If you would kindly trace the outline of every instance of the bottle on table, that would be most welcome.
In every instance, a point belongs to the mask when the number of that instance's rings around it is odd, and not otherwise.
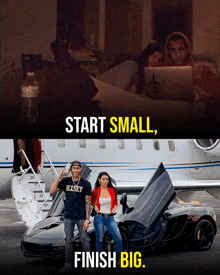
[[[36,77],[34,72],[27,72],[27,75],[21,86],[21,102],[20,123],[23,124],[28,124],[26,125],[36,124],[38,119],[38,102],[39,84]]]

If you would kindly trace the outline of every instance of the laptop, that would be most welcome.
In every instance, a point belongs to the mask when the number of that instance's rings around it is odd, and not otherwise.
[[[191,66],[170,66],[168,67],[145,67],[144,70],[145,85],[144,92],[146,95],[152,98],[159,99],[182,100],[187,100],[192,101],[194,100],[193,85],[193,70]]]

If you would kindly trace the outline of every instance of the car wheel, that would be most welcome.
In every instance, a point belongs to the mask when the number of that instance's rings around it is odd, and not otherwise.
[[[214,229],[210,221],[204,219],[200,221],[199,221],[196,227],[194,235],[194,243],[195,249],[202,251],[208,250],[211,246],[213,242],[214,238]]]
[[[113,238],[109,232],[108,231],[103,240],[103,250],[107,252],[114,252],[116,251],[115,246],[115,242]],[[121,231],[120,231],[122,239],[123,252],[124,251],[128,251],[129,247],[129,243],[128,238],[125,232]]]

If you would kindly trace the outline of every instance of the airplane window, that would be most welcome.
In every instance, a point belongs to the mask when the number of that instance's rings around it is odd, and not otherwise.
[[[141,139],[136,139],[136,149],[138,150],[142,150],[143,149],[143,145]]]
[[[118,142],[118,148],[120,149],[124,149],[125,147],[124,140],[123,139],[119,139]]]
[[[79,142],[79,147],[82,148],[86,148],[86,140],[84,139],[80,139]]]
[[[106,147],[105,139],[99,139],[99,148],[105,149]]]
[[[160,149],[160,145],[158,140],[153,140],[153,145],[155,150],[159,151]]]
[[[173,140],[169,140],[168,143],[170,152],[171,151],[175,151],[175,144]]]
[[[65,139],[58,139],[58,146],[62,148],[65,147],[66,143],[65,145]]]

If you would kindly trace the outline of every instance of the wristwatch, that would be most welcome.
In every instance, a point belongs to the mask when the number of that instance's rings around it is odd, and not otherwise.
[[[89,219],[88,221],[87,219],[86,222],[90,223]]]

